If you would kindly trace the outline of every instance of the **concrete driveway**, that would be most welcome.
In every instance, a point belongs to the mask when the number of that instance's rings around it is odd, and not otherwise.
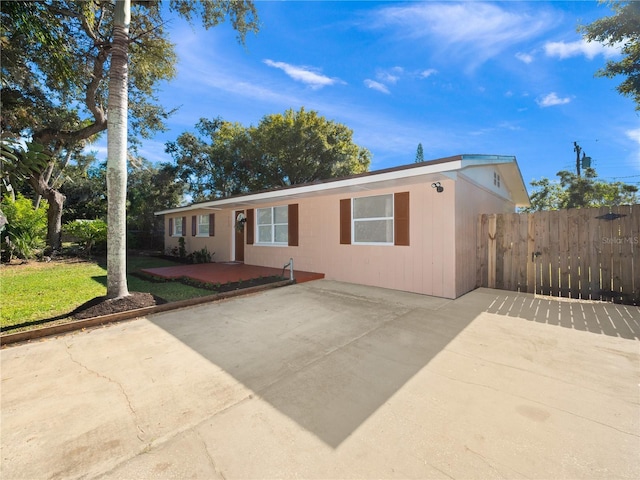
[[[640,380],[640,309],[633,307],[541,299],[528,295],[485,289],[477,290],[455,301],[321,280],[45,340],[2,349],[1,435],[2,479],[91,478],[127,479],[174,478],[640,478],[639,384]]]

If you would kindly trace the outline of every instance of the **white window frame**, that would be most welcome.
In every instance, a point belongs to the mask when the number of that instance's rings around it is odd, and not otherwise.
[[[196,237],[208,237],[210,229],[210,218],[209,214],[203,214],[197,216],[196,233]],[[204,234],[201,230],[201,227],[203,227],[206,226]],[[202,218],[206,220],[206,222],[202,222]]]
[[[395,210],[395,197],[393,193],[385,194],[362,197],[358,197],[352,198],[351,211],[351,240],[352,244],[357,245],[392,246],[395,246],[395,233],[394,224],[395,220],[394,216]],[[356,240],[356,223],[375,221],[379,221],[381,220],[387,221],[391,219],[391,242],[360,241]],[[391,215],[386,217],[355,218],[355,205],[356,201],[363,200],[377,197],[391,197]]]
[[[255,221],[255,245],[270,246],[288,246],[288,205],[281,205],[277,206],[261,208],[256,208]],[[276,226],[285,226],[287,229],[287,240],[283,242],[275,242],[275,232]],[[270,225],[271,229],[271,241],[262,241],[260,238],[260,227],[265,227]],[[287,217],[287,223],[275,223],[276,216],[274,211],[277,209],[285,209]],[[259,212],[263,210],[271,210],[271,223],[267,224],[259,224],[260,218],[261,216]]]
[[[172,236],[176,237],[180,237],[183,236],[184,227],[183,222],[183,218],[181,217],[177,217],[173,219],[173,227]],[[178,230],[178,223],[180,226],[180,230]]]

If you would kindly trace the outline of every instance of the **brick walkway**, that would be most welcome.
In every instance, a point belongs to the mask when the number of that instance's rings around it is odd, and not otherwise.
[[[282,269],[257,266],[236,262],[220,263],[194,264],[165,267],[143,269],[142,272],[167,279],[173,279],[183,277],[187,277],[199,281],[214,284],[218,283],[223,284],[229,282],[236,282],[242,280],[248,280],[279,275],[283,275]],[[294,277],[297,283],[301,283],[313,280],[324,278],[324,274],[294,270]],[[288,267],[284,273],[285,278],[289,279],[289,270]]]

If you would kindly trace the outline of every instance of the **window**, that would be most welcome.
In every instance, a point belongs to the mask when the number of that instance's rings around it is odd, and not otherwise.
[[[348,198],[340,200],[339,241],[341,245],[349,245],[353,243],[365,244],[406,246],[410,246],[410,197],[409,192],[398,192],[391,195],[384,195],[358,198],[354,199]]]
[[[271,244],[288,245],[288,206],[273,207],[256,209],[257,244]]]
[[[393,194],[367,197],[354,198],[352,207],[353,235],[353,243],[361,243],[394,244],[394,209]]]
[[[207,215],[198,215],[197,222],[197,236],[209,236],[210,232],[209,228],[210,220],[210,215],[206,214]]]
[[[183,232],[183,217],[173,218],[173,230],[172,235],[175,236],[182,236]]]
[[[495,186],[500,187],[500,175],[496,172],[494,172],[494,184]]]

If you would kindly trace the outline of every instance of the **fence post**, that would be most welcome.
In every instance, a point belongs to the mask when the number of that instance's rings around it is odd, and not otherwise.
[[[536,269],[537,261],[536,263],[535,234],[535,218],[533,214],[523,214],[526,216],[527,224],[527,293],[536,293]]]
[[[490,214],[488,217],[488,245],[487,254],[488,252],[487,267],[488,272],[487,285],[490,288],[495,288],[496,284],[496,251],[497,247],[496,236],[497,214]]]

